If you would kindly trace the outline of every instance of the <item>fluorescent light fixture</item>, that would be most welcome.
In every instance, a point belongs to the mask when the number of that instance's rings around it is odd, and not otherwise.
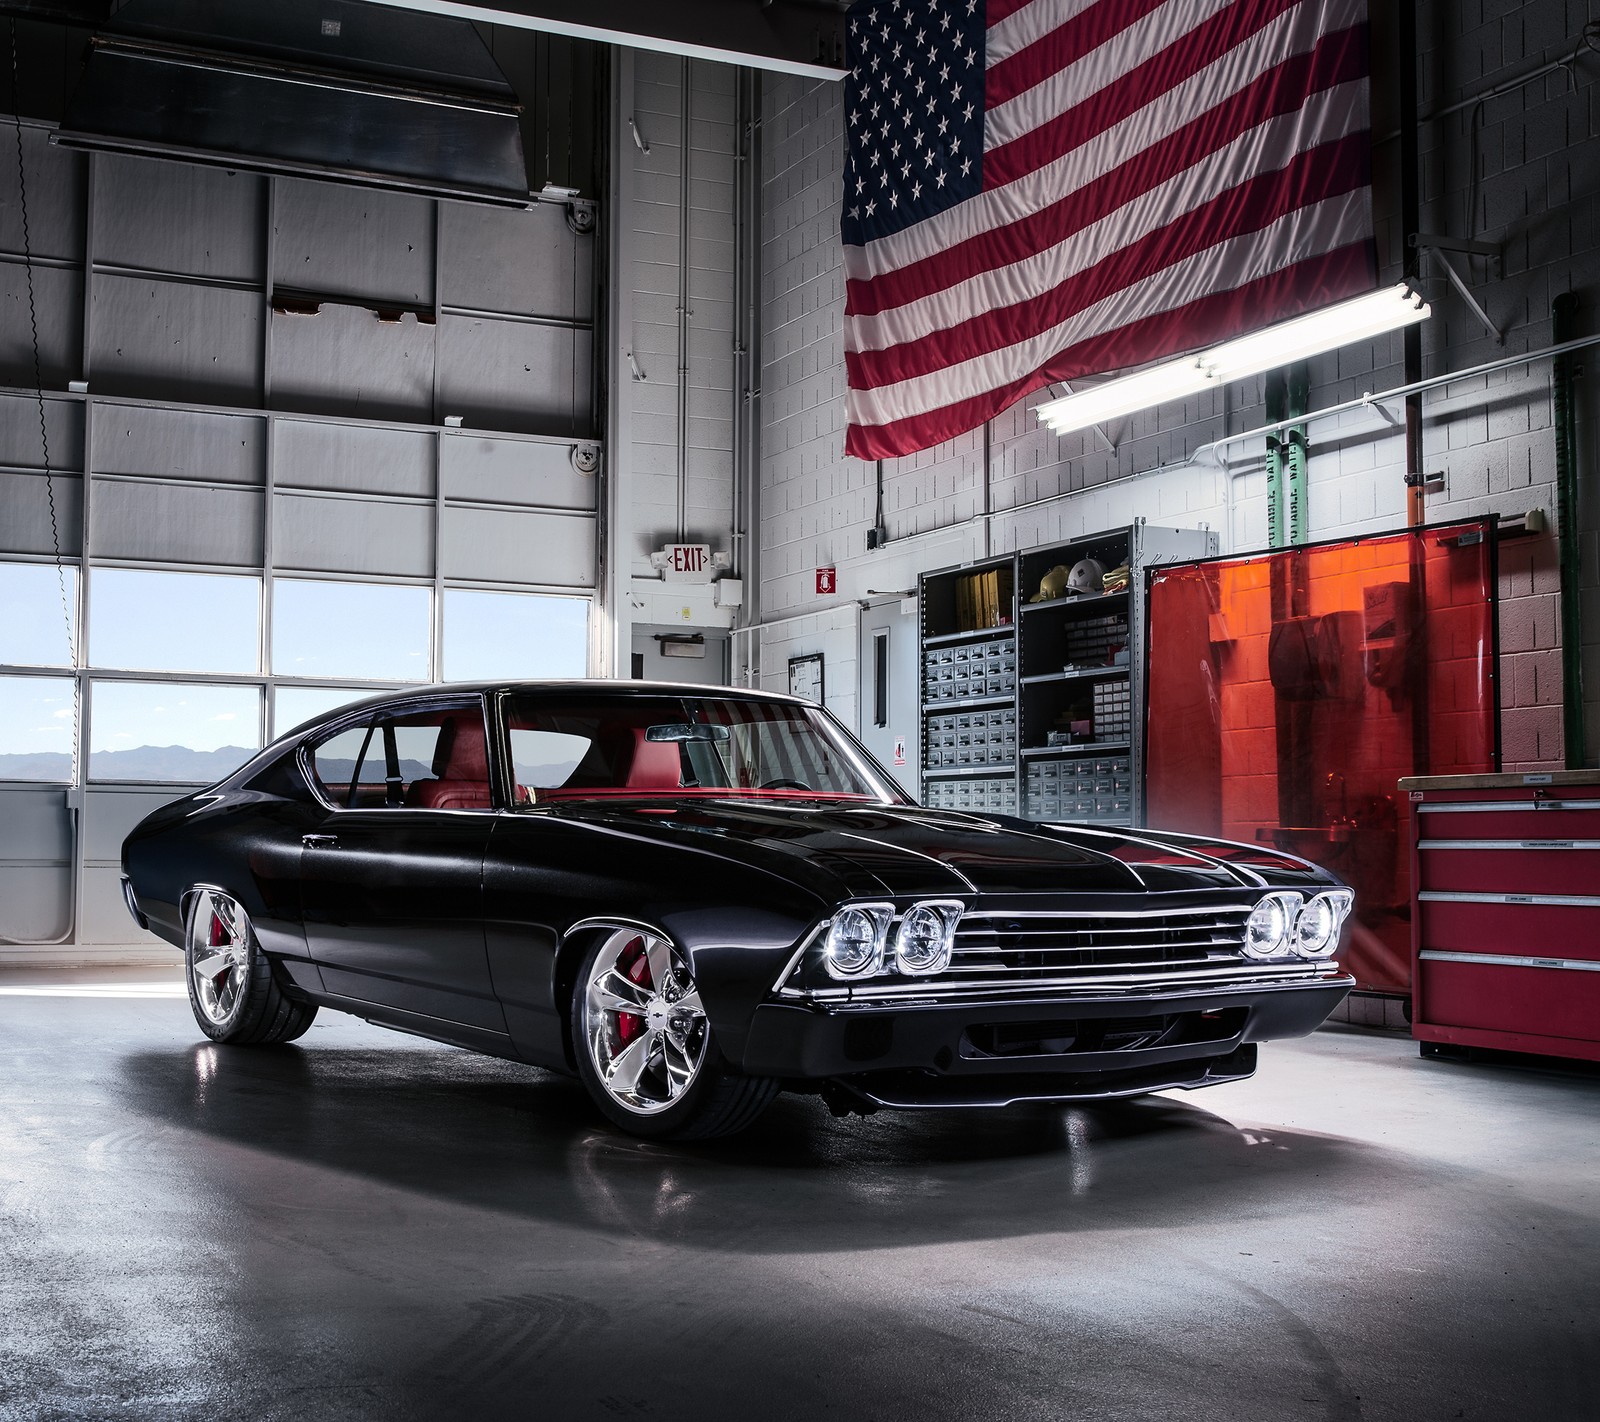
[[[1402,283],[1303,315],[1194,354],[1144,369],[1038,406],[1036,416],[1058,434],[1084,428],[1171,401],[1182,399],[1262,371],[1270,370],[1422,321],[1432,313],[1429,305]]]

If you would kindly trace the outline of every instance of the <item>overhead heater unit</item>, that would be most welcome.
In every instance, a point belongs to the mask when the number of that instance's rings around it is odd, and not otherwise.
[[[218,5],[197,0],[129,0],[93,38],[86,63],[54,141],[66,146],[122,152],[282,174],[394,187],[432,196],[527,207],[530,203],[516,96],[470,22],[342,0],[272,0],[271,4]]]

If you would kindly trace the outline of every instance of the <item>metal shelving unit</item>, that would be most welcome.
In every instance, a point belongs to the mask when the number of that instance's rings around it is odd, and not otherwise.
[[[1062,543],[923,574],[919,580],[922,679],[920,741],[924,802],[935,807],[1021,815],[1026,818],[1128,825],[1142,820],[1143,623],[1145,570],[1152,565],[1215,555],[1218,539],[1209,531],[1154,528],[1141,522]],[[1126,590],[1030,602],[1046,571],[1093,557],[1108,570],[1127,564],[1130,579]],[[973,597],[974,575],[996,574],[986,597]],[[1059,746],[1046,744],[1051,734],[1074,738]],[[977,619],[989,625],[961,626]]]

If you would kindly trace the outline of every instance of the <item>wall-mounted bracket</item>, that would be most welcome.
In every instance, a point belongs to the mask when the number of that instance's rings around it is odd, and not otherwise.
[[[1499,278],[1503,273],[1503,244],[1471,239],[1463,239],[1437,234],[1412,234],[1409,244],[1421,250],[1433,250],[1485,257],[1490,261],[1492,277]]]
[[[1501,540],[1535,536],[1545,533],[1547,526],[1546,516],[1543,508],[1535,508],[1519,514],[1501,516],[1496,527],[1497,535]]]
[[[1446,474],[1444,470],[1420,472],[1408,472],[1404,477],[1405,487],[1413,489],[1421,489],[1424,494],[1441,494],[1446,488]]]
[[[1443,272],[1459,295],[1497,344],[1504,344],[1504,333],[1492,320],[1457,269],[1445,254],[1451,252],[1483,257],[1489,260],[1492,275],[1499,277],[1502,267],[1501,245],[1469,239],[1460,239],[1432,234],[1412,234],[1409,241],[1422,255]]]

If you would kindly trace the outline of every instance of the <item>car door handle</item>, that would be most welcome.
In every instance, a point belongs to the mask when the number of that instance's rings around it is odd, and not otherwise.
[[[338,847],[338,837],[330,834],[304,834],[302,838],[302,845],[306,848],[314,848],[329,849]]]

